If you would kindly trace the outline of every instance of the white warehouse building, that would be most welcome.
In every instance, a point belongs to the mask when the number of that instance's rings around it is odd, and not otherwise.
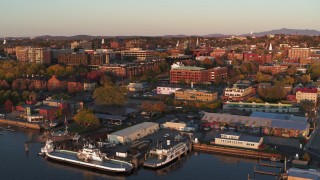
[[[139,124],[138,124],[119,131],[113,132],[115,133],[108,134],[108,141],[111,143],[120,144],[124,144],[129,143],[142,138],[155,132],[159,130],[159,125],[158,123],[148,122],[144,122]]]

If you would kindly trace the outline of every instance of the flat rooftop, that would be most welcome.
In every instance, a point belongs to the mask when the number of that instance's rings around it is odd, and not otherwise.
[[[259,143],[262,137],[254,136],[246,135],[240,134],[242,133],[230,132],[222,132],[224,133],[216,134],[216,138],[226,139],[235,140],[241,141],[252,142]],[[238,139],[224,138],[220,136],[224,134],[225,135],[239,136],[239,139]]]
[[[205,68],[193,66],[183,66],[179,67],[176,67],[172,69],[175,70],[185,70],[194,71],[198,71],[205,70]]]
[[[242,116],[226,114],[212,113],[208,113],[206,112],[202,119],[203,121],[214,122],[218,122],[230,124],[235,123],[239,123],[243,124],[247,126],[258,127],[264,127],[281,128],[285,128],[297,130],[305,130],[309,128],[309,124],[308,123],[304,117],[293,116],[289,115],[272,113],[260,113],[260,111],[257,115],[256,111],[253,116]]]
[[[111,135],[121,136],[123,137],[128,136],[137,132],[142,131],[150,127],[156,126],[160,126],[159,125],[158,123],[148,122],[145,122],[138,124],[127,128],[110,134]]]

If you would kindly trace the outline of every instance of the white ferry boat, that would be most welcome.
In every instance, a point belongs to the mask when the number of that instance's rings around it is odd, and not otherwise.
[[[186,154],[189,149],[186,142],[180,142],[175,145],[171,146],[169,141],[166,146],[167,147],[162,147],[162,146],[151,149],[149,152],[148,158],[146,160],[143,164],[145,167],[152,168],[159,168],[169,164],[183,155]]]
[[[124,161],[113,159],[110,158],[105,155],[107,154],[102,153],[92,145],[85,145],[81,151],[77,152],[65,150],[55,150],[54,147],[52,140],[48,140],[43,148],[41,148],[41,154],[46,156],[50,159],[75,165],[80,166],[86,167],[102,171],[118,173],[129,173],[133,170],[133,165],[131,163]]]

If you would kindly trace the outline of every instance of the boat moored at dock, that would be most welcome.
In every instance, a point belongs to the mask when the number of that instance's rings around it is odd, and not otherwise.
[[[132,164],[128,162],[110,158],[105,154],[100,152],[100,150],[91,145],[85,145],[81,151],[77,152],[66,150],[55,150],[54,147],[53,143],[50,139],[46,143],[45,147],[42,148],[41,151],[42,154],[46,155],[47,158],[54,160],[71,164],[83,167],[85,167],[97,170],[106,172],[121,173],[129,173],[133,170],[133,166]]]
[[[187,143],[185,142],[180,142],[172,146],[170,146],[170,141],[168,140],[167,146],[166,144],[164,148],[162,145],[160,147],[158,146],[154,148],[149,151],[149,155],[146,160],[143,164],[143,166],[150,168],[159,168],[168,165],[175,160],[179,158],[183,155],[186,154],[189,149]]]

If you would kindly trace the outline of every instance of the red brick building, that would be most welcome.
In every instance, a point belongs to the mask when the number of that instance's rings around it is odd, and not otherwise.
[[[217,68],[208,69],[208,81],[212,82],[216,84],[217,83],[223,82],[228,76],[228,68],[226,67],[215,67]]]
[[[89,65],[102,65],[106,63],[106,55],[102,54],[90,54],[89,57]]]
[[[133,77],[139,76],[143,74],[144,72],[149,71],[155,70],[159,69],[159,65],[162,63],[165,63],[164,60],[154,60],[150,61],[141,63],[137,63],[119,64],[111,64],[105,65],[100,67],[100,70],[105,71],[109,71],[114,73],[120,77],[124,79],[128,78],[129,79]]]
[[[59,107],[49,106],[41,106],[37,109],[39,110],[39,114],[44,116],[44,119],[50,120],[51,121],[55,119],[56,119],[57,112],[59,109]]]
[[[272,55],[270,54],[266,55],[262,55],[253,53],[244,53],[243,56],[244,61],[249,61],[256,62],[261,64],[270,63],[272,62]]]
[[[220,57],[224,55],[227,51],[226,49],[214,49],[216,50],[212,50],[214,51],[210,53],[210,56],[215,57]]]
[[[58,63],[59,63],[72,66],[87,66],[89,64],[88,59],[88,55],[84,53],[73,53],[71,54],[60,54],[58,57]]]
[[[228,60],[243,60],[243,53],[235,53],[234,51],[229,53],[228,54]]]
[[[310,48],[292,48],[288,50],[288,58],[296,58],[301,59],[310,57]]]
[[[75,93],[82,92],[84,90],[84,86],[82,81],[81,78],[82,77],[72,77],[68,79],[67,87],[68,93],[72,93],[70,94]]]
[[[208,70],[205,69],[205,68],[190,66],[182,66],[170,70],[170,83],[178,83],[182,81],[183,81],[188,84],[192,83],[190,82],[196,83],[200,83],[208,82]]]
[[[63,91],[64,90],[67,88],[67,81],[65,77],[58,77],[54,75],[48,80],[47,87],[48,85],[48,90],[52,91],[59,90]]]
[[[267,72],[270,73],[274,75],[279,73],[284,72],[288,69],[288,66],[284,65],[260,65],[259,67],[259,71],[263,72]]]

